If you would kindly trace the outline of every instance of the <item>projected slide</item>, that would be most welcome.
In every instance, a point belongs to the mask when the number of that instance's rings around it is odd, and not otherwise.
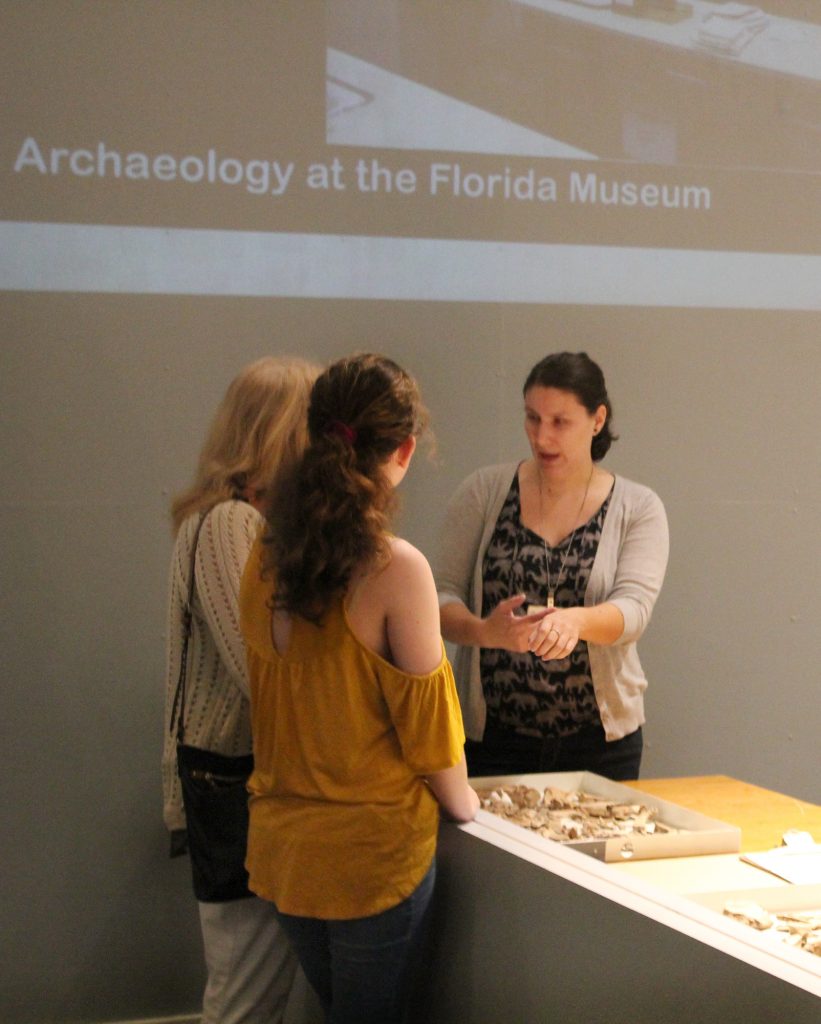
[[[329,140],[360,145],[365,112],[373,108],[368,144],[432,149],[472,147],[438,145],[436,127],[442,122],[459,124],[458,104],[480,109],[511,127],[508,144],[503,129],[473,119],[475,151],[573,157],[586,154],[610,160],[717,167],[817,171],[821,168],[821,135],[818,122],[821,75],[821,26],[731,0],[518,0],[449,5],[446,15],[430,4],[400,4],[401,46],[390,46],[390,38],[351,33],[349,0],[337,0],[338,20],[330,42],[350,55],[329,51],[329,76],[359,95],[360,102],[329,115]],[[531,148],[513,132],[536,131],[556,148]],[[362,17],[377,18],[381,3],[353,0]],[[420,85],[439,92],[439,107],[420,97]],[[404,77],[379,80],[376,67]],[[420,120],[430,132],[419,136]],[[447,96],[454,100],[452,111],[444,104]],[[486,139],[495,138],[498,148],[487,146]],[[772,3],[775,12],[789,5]]]
[[[334,144],[403,149],[416,149],[582,159],[594,159],[593,154],[431,89],[330,47],[327,54],[327,142]]]
[[[792,0],[760,6],[704,0],[417,0],[334,0],[324,3],[250,4],[235,8],[229,33],[217,18],[193,20],[190,4],[54,4],[39,24],[22,5],[6,9],[2,57],[12,85],[4,110],[0,204],[0,289],[26,290],[793,309],[820,308],[818,194],[821,171],[821,22]],[[88,39],[102,41],[88,60]]]

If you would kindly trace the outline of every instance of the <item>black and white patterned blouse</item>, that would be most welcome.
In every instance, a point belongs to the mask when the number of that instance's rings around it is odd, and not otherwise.
[[[520,653],[495,649],[481,649],[481,678],[490,720],[523,734],[539,737],[570,735],[584,726],[601,723],[590,672],[587,643],[581,640],[567,658],[545,662],[529,652]],[[584,596],[610,499],[610,495],[589,521],[554,547],[546,546],[542,538],[522,524],[518,476],[516,472],[483,560],[483,617],[488,615],[499,602],[515,594],[525,592],[528,604],[546,605],[548,593],[546,563],[548,558],[557,607],[583,606]]]

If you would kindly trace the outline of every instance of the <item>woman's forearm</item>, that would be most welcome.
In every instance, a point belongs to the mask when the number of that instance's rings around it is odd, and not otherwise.
[[[459,822],[471,821],[479,808],[479,797],[468,783],[465,758],[463,754],[461,761],[453,767],[428,775],[427,780],[429,786],[444,812],[451,818]]]
[[[452,601],[440,607],[440,621],[442,635],[446,641],[466,646],[482,646],[482,634],[483,620],[474,614],[460,601]]]
[[[622,635],[624,628],[624,616],[617,606],[608,602],[589,607],[578,607],[567,611],[577,617],[579,625],[579,639],[601,646],[613,645]]]

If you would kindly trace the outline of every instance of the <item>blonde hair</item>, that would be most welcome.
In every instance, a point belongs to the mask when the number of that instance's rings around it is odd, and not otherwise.
[[[206,511],[221,501],[245,496],[247,489],[269,490],[285,467],[291,465],[301,456],[307,442],[307,410],[310,391],[321,368],[300,358],[263,357],[243,369],[231,382],[215,414],[200,454],[193,484],[174,499],[171,506],[172,530],[176,534],[184,520],[193,513]]]

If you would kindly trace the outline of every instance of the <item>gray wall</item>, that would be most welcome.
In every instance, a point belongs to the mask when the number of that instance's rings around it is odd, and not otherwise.
[[[809,610],[818,604],[819,478],[815,412],[821,357],[812,322],[790,316],[660,313],[446,306],[412,308],[332,302],[318,311],[305,303],[207,300],[176,312],[170,300],[85,298],[81,317],[73,296],[3,296],[2,410],[7,441],[3,467],[3,645],[5,665],[3,866],[6,893],[0,914],[6,968],[0,988],[0,1017],[10,1022],[126,1019],[193,1009],[202,970],[186,863],[166,861],[158,778],[161,720],[165,577],[170,541],[165,512],[169,495],[186,483],[207,420],[226,382],[241,365],[263,352],[303,352],[322,360],[362,346],[392,353],[419,376],[437,428],[438,461],[418,459],[405,485],[404,531],[427,551],[433,551],[443,503],[461,476],[477,464],[524,454],[519,386],[529,366],[548,348],[585,346],[606,368],[621,438],[607,464],[658,489],[668,508],[673,542],[668,580],[641,650],[650,683],[645,776],[725,773],[818,802],[817,694],[818,630]],[[471,345],[453,348],[453,322],[470,323]]]
[[[166,567],[171,545],[166,509],[171,495],[188,482],[208,418],[229,379],[244,363],[265,353],[301,353],[323,361],[358,348],[391,354],[418,376],[433,416],[439,454],[417,460],[404,486],[403,532],[432,555],[444,502],[461,477],[479,464],[526,455],[519,388],[527,369],[549,349],[586,349],[606,370],[620,439],[606,465],[655,488],[668,506],[673,552],[666,585],[641,650],[650,680],[645,777],[723,773],[819,802],[818,697],[821,480],[817,423],[821,374],[820,314],[326,301],[0,292],[0,421],[3,429],[0,522],[2,532],[3,790],[0,1018],[8,1024],[118,1020],[194,1011],[203,974],[186,862],[167,860],[159,792]],[[21,116],[13,138],[29,130],[38,97],[18,69]],[[30,5],[32,23],[50,6]]]

